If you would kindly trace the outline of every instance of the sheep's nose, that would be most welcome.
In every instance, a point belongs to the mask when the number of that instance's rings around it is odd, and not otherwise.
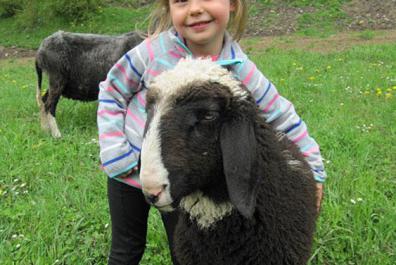
[[[158,195],[146,195],[146,198],[150,204],[154,204],[158,201],[159,197]]]
[[[165,184],[159,187],[145,187],[144,186],[143,191],[147,200],[150,204],[154,204],[158,201],[161,194],[165,189],[168,186]]]

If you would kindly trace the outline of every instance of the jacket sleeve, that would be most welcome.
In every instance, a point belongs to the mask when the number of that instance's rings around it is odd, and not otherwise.
[[[319,146],[313,138],[308,133],[306,124],[298,115],[295,110],[293,104],[279,94],[275,86],[259,71],[254,63],[247,59],[236,69],[237,76],[251,92],[256,101],[263,118],[269,123],[278,131],[285,133],[291,141],[292,141],[297,145],[309,164],[313,172],[315,180],[322,183],[326,180],[326,174],[320,152]]]
[[[145,53],[145,46],[144,42],[127,53],[110,69],[105,80],[99,84],[99,89],[97,119],[99,139],[101,167],[109,177],[116,177],[126,172],[137,165],[138,158],[139,154],[128,141],[124,131],[125,123],[125,117],[129,103],[133,96],[139,91],[141,79],[146,67],[147,59],[144,55]]]

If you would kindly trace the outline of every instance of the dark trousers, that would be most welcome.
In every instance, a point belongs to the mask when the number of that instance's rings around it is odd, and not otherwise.
[[[109,178],[108,183],[108,197],[110,210],[112,231],[112,241],[108,264],[111,265],[138,265],[144,253],[146,242],[147,227],[148,215],[150,207],[145,201],[141,190],[115,180]],[[171,252],[173,254],[173,231],[177,221],[177,212],[161,214],[165,228]],[[172,254],[172,260],[174,265],[178,264]]]

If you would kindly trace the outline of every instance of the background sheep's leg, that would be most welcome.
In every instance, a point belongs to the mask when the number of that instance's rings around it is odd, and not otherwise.
[[[45,104],[41,95],[41,91],[39,90],[37,90],[36,99],[40,109],[40,121],[42,130],[43,130],[46,132],[50,132],[50,126],[47,118],[47,114],[45,110]],[[48,92],[46,92],[45,97],[47,96]]]
[[[56,138],[60,138],[61,136],[61,134],[58,128],[57,123],[55,117],[50,113],[48,113],[47,116],[47,118],[51,133],[52,137]]]
[[[56,109],[57,105],[62,93],[64,85],[61,79],[56,77],[50,76],[49,81],[49,87],[48,92],[44,95],[43,99],[44,103],[44,113],[46,117],[47,121],[52,137],[57,138],[61,137],[61,134],[57,125],[57,123],[55,117]]]
[[[44,104],[41,93],[41,90],[39,86],[37,86],[36,91],[36,99],[37,105],[41,108]]]

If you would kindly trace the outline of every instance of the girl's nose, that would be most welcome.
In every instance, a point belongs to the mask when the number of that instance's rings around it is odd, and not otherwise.
[[[190,3],[190,15],[193,16],[199,15],[203,13],[204,10],[203,9],[201,2],[201,0],[191,0]]]

